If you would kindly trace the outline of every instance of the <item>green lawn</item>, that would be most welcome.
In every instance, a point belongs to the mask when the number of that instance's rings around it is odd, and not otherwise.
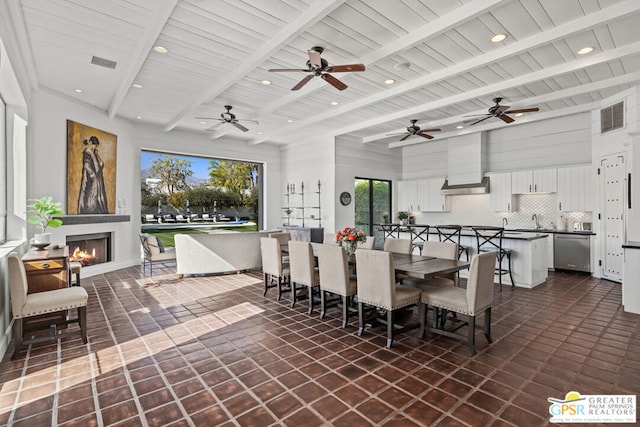
[[[162,242],[165,247],[175,247],[174,238],[174,234],[207,234],[206,232],[197,230],[195,229],[181,228],[179,229],[174,229],[152,230],[146,231],[149,235],[157,236]],[[257,231],[257,225],[254,224],[245,226],[223,227],[218,227],[217,229],[237,231],[240,232],[253,232]]]

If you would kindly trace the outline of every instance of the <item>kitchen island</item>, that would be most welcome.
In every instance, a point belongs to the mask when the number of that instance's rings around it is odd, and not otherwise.
[[[532,288],[546,281],[548,274],[548,253],[553,244],[551,234],[547,233],[505,230],[503,238],[503,249],[511,249],[511,268],[515,286],[527,288]],[[470,227],[463,227],[461,235],[461,245],[468,248],[470,258],[477,253],[477,242],[475,234]],[[397,226],[398,236],[402,238],[411,238],[410,225],[404,227],[399,224],[383,224],[383,227]],[[429,231],[429,240],[437,241],[439,236],[433,226]],[[510,280],[508,275],[502,275],[503,288],[510,286]],[[468,271],[460,271],[461,277],[467,277]],[[503,268],[506,268],[506,257],[503,261]],[[495,280],[496,284],[499,279],[496,274]]]

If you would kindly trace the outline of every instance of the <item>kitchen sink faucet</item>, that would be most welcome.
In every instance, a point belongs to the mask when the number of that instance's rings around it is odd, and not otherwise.
[[[538,215],[534,213],[532,216],[532,220],[536,221],[535,222],[535,227],[536,229],[540,229],[541,228],[541,224],[540,226]]]
[[[502,227],[505,228],[508,223],[508,221],[506,217],[503,217],[502,220]]]

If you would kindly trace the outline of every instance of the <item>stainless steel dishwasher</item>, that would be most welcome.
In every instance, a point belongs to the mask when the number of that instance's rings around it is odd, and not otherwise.
[[[564,234],[556,233],[554,236],[554,268],[557,269],[591,272],[590,239],[590,235],[570,234]]]

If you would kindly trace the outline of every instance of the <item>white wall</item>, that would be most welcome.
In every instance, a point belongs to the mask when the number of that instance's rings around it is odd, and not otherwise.
[[[335,221],[334,228],[328,231],[334,231],[349,226],[353,226],[355,218],[354,201],[347,206],[342,206],[338,200],[340,193],[347,190],[353,197],[356,177],[363,178],[386,180],[392,181],[392,195],[394,199],[393,206],[395,206],[396,190],[395,185],[402,176],[402,152],[398,149],[391,150],[386,145],[376,144],[364,144],[359,141],[339,137],[336,141],[335,164],[335,174],[336,186],[333,199],[335,207]]]
[[[295,193],[289,197],[289,206],[293,208],[290,225],[302,225],[302,210],[297,208],[302,207],[302,199],[300,195],[303,182],[305,187],[304,192],[304,223],[305,227],[316,227],[320,225],[327,230],[333,229],[335,217],[333,213],[335,204],[334,196],[336,189],[334,160],[335,156],[334,139],[330,137],[323,137],[288,145],[282,149],[282,180],[275,197],[271,199],[279,202],[279,226],[288,223],[283,209],[287,206],[286,192],[288,183],[295,185]],[[310,219],[310,215],[318,216],[316,209],[308,209],[315,206],[321,206],[321,221]],[[318,181],[320,181],[320,198],[318,201]]]

